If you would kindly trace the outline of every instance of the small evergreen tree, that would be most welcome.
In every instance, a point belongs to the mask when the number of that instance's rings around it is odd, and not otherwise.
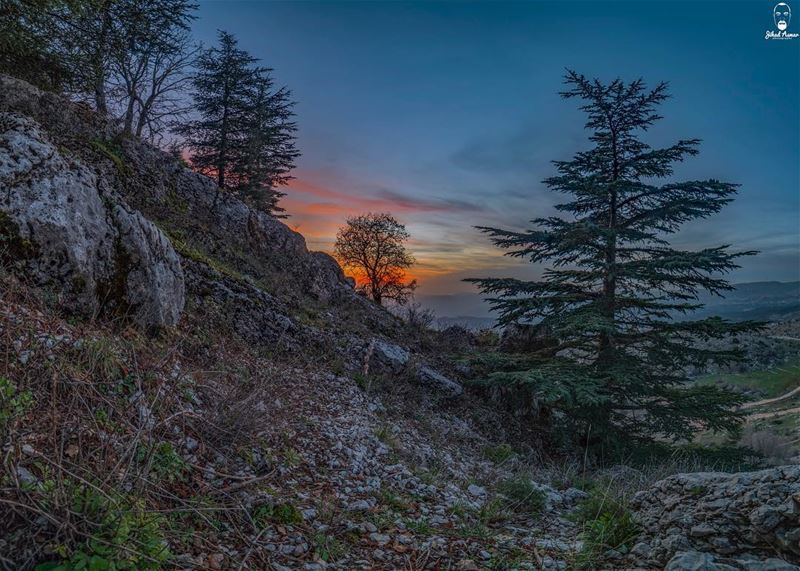
[[[250,108],[244,155],[239,174],[242,192],[249,197],[262,209],[278,217],[285,217],[283,208],[278,205],[278,200],[286,194],[278,190],[279,186],[285,185],[293,178],[289,174],[294,165],[294,161],[300,154],[295,145],[295,133],[297,129],[292,109],[294,105],[289,91],[285,88],[275,89],[270,68],[257,69],[250,97]]]
[[[62,47],[57,40],[60,34],[59,21],[50,15],[88,2],[57,0],[7,0],[0,3],[0,72],[26,80],[45,89],[59,90],[69,86],[76,80]]]
[[[665,238],[686,222],[718,213],[737,191],[737,185],[713,180],[658,183],[658,179],[671,178],[674,164],[698,153],[696,139],[681,140],[667,148],[653,149],[639,136],[661,118],[655,109],[668,97],[664,82],[649,90],[642,81],[602,83],[568,71],[563,98],[581,98],[593,147],[568,161],[553,161],[559,174],[543,181],[551,189],[573,197],[555,208],[569,216],[533,219],[534,229],[518,232],[480,226],[507,255],[528,259],[533,263],[551,262],[541,281],[506,279],[472,279],[500,314],[499,323],[536,323],[553,338],[536,353],[526,355],[518,366],[496,371],[486,379],[490,384],[524,391],[547,408],[565,411],[580,442],[620,442],[630,438],[687,438],[698,429],[724,430],[734,428],[742,416],[736,409],[743,397],[716,388],[690,385],[685,372],[687,367],[726,362],[739,357],[735,351],[709,349],[703,342],[756,328],[754,322],[730,323],[718,318],[695,320],[675,319],[702,306],[696,301],[701,290],[719,294],[732,288],[720,275],[737,267],[736,258],[755,252],[730,252],[727,245],[690,252],[671,248]]]
[[[193,81],[193,101],[200,118],[179,125],[175,131],[185,137],[185,143],[191,154],[192,165],[198,171],[215,178],[220,188],[252,197],[268,212],[277,213],[283,211],[276,203],[283,194],[276,189],[290,180],[289,172],[299,154],[295,145],[296,124],[292,120],[293,116],[290,92],[284,88],[276,89],[269,69],[256,66],[258,60],[239,48],[235,37],[225,32],[220,32],[219,45],[204,51],[198,59],[198,71]]]
[[[238,43],[234,36],[222,30],[219,34],[219,45],[208,49],[199,56],[197,63],[197,72],[193,80],[193,105],[200,115],[198,119],[178,125],[176,131],[185,137],[185,143],[191,154],[191,162],[194,168],[202,173],[215,178],[220,188],[230,190],[238,188],[241,181],[237,174],[241,172],[247,137],[251,95],[255,72],[253,67],[257,60],[246,52],[238,48]]]

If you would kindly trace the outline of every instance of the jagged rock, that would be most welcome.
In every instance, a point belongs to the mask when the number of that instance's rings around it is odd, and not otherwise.
[[[463,388],[461,384],[446,377],[428,366],[424,365],[417,370],[415,377],[420,383],[448,396],[453,397],[460,396],[463,392]]]
[[[225,317],[236,332],[250,342],[271,345],[278,343],[284,346],[292,346],[292,341],[298,341],[301,336],[301,327],[285,314],[285,310],[274,296],[242,280],[227,276],[204,263],[184,258],[183,263],[185,270],[187,289],[199,307],[208,303],[224,309]]]
[[[702,553],[694,551],[684,552],[678,554],[670,560],[664,571],[739,571],[735,567],[715,562],[715,558],[710,553]]]
[[[393,343],[379,339],[374,339],[372,347],[372,355],[370,359],[370,367],[374,367],[378,371],[383,373],[387,372],[398,373],[403,371],[409,363],[410,357],[410,353],[405,349]]]
[[[154,219],[168,219],[181,233],[190,232],[193,245],[213,254],[235,270],[269,282],[270,288],[298,294],[303,293],[325,302],[331,301],[342,295],[353,295],[353,288],[334,259],[322,252],[309,252],[303,236],[269,214],[251,207],[230,193],[220,191],[215,182],[209,178],[181,166],[165,153],[134,140],[123,141],[123,147],[136,175],[135,188],[128,190],[127,197]],[[176,217],[175,210],[182,211],[182,216]]]
[[[800,466],[786,466],[754,472],[734,473],[702,473],[680,474],[661,480],[650,488],[637,494],[631,502],[651,549],[650,557],[665,562],[679,550],[688,552],[687,547],[700,552],[738,557],[743,554],[764,555],[783,555],[790,559],[800,559]]]
[[[184,305],[184,280],[179,260],[169,241],[153,224],[102,188],[95,174],[77,160],[63,155],[34,120],[17,113],[0,113],[0,183],[6,192],[0,199],[0,232],[11,246],[8,258],[22,265],[27,276],[35,282],[56,287],[67,309],[89,315],[95,315],[112,310],[129,316],[142,327],[150,328],[176,324]]]
[[[411,365],[411,353],[406,349],[396,344],[380,339],[374,339],[371,344],[372,350],[369,360],[369,370],[374,373],[383,374],[396,374],[407,372],[419,383],[447,396],[452,397],[459,396],[464,392],[461,384],[448,378],[424,363]],[[368,355],[370,350],[368,346],[366,350]]]
[[[116,270],[119,275],[124,277],[125,301],[133,309],[135,321],[147,326],[172,325],[177,323],[184,306],[185,290],[184,277],[180,260],[167,237],[152,223],[136,212],[119,203],[110,212],[119,236],[118,266]]]

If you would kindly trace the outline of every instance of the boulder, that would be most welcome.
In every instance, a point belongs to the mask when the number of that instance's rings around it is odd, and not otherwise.
[[[365,350],[365,358],[369,358],[369,372],[386,375],[394,375],[407,374],[419,384],[448,397],[457,397],[463,393],[463,388],[460,383],[445,376],[425,363],[413,362],[411,354],[407,349],[388,341],[376,338],[371,343],[371,355],[369,345]]]
[[[157,227],[103,187],[94,172],[75,159],[63,154],[48,138],[36,122],[19,113],[0,112],[0,185],[4,191],[0,197],[0,236],[6,244],[2,256],[20,268],[35,284],[48,286],[56,290],[66,309],[90,316],[113,312],[126,315],[145,329],[176,324],[184,305],[184,281],[179,259],[168,240]]]
[[[675,475],[658,482],[648,489],[636,494],[632,501],[635,516],[644,531],[643,539],[649,547],[651,558],[665,563],[679,551],[696,551],[731,558],[739,558],[743,555],[762,557],[779,555],[791,561],[800,561],[800,466],[795,465],[742,473],[695,473]]]
[[[184,306],[185,291],[184,277],[180,260],[167,237],[151,222],[146,219],[139,213],[128,208],[122,203],[118,203],[111,209],[112,219],[118,233],[117,273],[124,281],[125,302],[133,311],[133,317],[136,322],[146,326],[173,325],[177,323]]]
[[[433,389],[437,392],[449,397],[455,397],[460,396],[463,392],[463,388],[461,384],[445,376],[437,371],[426,365],[422,365],[416,370],[415,379],[422,385]]]
[[[380,373],[402,373],[406,368],[410,359],[410,353],[406,349],[388,341],[378,339],[373,340],[373,347],[369,365],[371,370]]]

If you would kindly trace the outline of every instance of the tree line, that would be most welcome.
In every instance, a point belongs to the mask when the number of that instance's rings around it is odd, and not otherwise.
[[[89,102],[98,113],[119,122],[122,136],[134,136],[187,153],[192,168],[215,179],[221,189],[241,195],[266,211],[281,217],[283,210],[278,204],[299,152],[296,145],[296,126],[290,90],[276,85],[271,69],[260,65],[259,60],[238,47],[235,36],[220,30],[217,45],[205,48],[192,39],[190,28],[197,5],[189,0],[7,0],[0,5],[0,71],[26,80],[45,89],[59,91]]]

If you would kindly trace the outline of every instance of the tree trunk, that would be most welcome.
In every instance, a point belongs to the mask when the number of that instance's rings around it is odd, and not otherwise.
[[[603,281],[603,305],[602,309],[604,316],[612,325],[615,320],[616,298],[616,258],[617,240],[614,231],[617,226],[617,192],[615,184],[619,177],[619,162],[616,137],[616,133],[611,123],[609,127],[612,135],[612,148],[613,160],[611,176],[609,187],[609,211],[608,228],[613,233],[607,238],[605,252],[605,267]],[[613,359],[614,342],[613,335],[605,331],[600,333],[598,361],[604,364],[610,364]]]

